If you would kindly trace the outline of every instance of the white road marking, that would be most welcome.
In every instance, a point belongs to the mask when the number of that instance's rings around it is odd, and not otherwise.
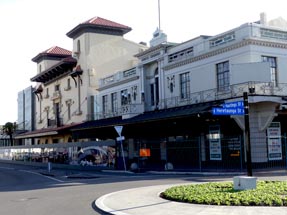
[[[18,170],[20,171],[33,174],[45,177],[58,182],[64,183],[65,181],[60,180],[52,177],[41,174],[36,172],[24,170]]]
[[[0,169],[13,170],[14,170],[14,168],[8,167],[0,167]]]

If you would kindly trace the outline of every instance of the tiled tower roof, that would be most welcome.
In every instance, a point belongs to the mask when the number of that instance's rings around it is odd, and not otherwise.
[[[45,58],[51,58],[60,59],[58,60],[71,56],[72,54],[72,52],[63,48],[56,46],[54,46],[40,53],[31,60],[34,62],[38,62]]]
[[[99,17],[94,17],[78,25],[70,31],[67,34],[68,37],[73,38],[79,36],[83,33],[89,32],[114,35],[119,35],[121,36],[128,32],[132,30],[130,27]]]

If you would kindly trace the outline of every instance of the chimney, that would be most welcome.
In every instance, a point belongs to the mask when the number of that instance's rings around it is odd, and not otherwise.
[[[261,12],[263,13],[260,13],[260,24],[263,25],[267,25],[267,17],[265,12]]]

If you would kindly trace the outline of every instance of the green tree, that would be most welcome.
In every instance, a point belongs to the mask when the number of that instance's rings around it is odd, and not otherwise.
[[[8,122],[3,126],[3,132],[9,136],[10,141],[10,145],[13,146],[13,134],[16,129],[16,123]]]

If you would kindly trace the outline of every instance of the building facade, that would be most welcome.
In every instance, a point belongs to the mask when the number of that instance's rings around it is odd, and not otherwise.
[[[17,133],[21,133],[35,130],[35,124],[34,117],[35,109],[34,111],[35,105],[34,88],[31,86],[19,92],[18,93],[18,97],[17,101],[18,105],[18,111],[17,128]],[[17,143],[17,145],[32,145],[34,144],[33,139],[29,138],[30,139],[23,139],[24,143],[20,142]]]
[[[245,24],[214,36],[203,35],[180,44],[169,43],[166,36],[159,28],[155,32],[148,48],[124,39],[123,35],[131,30],[129,27],[97,17],[80,24],[66,34],[73,39],[73,52],[61,49],[53,56],[47,51],[39,54],[34,59],[38,66],[38,74],[30,80],[40,83],[35,91],[38,98],[36,105],[36,118],[40,119],[36,124],[36,131],[20,136],[20,138],[26,138],[33,134],[37,139],[37,144],[48,143],[61,143],[83,141],[93,141],[94,146],[99,146],[97,140],[116,140],[119,134],[115,131],[115,126],[122,126],[122,139],[112,147],[117,159],[115,168],[154,169],[202,170],[215,169],[244,169],[246,165],[246,125],[244,112],[248,106],[243,107],[243,95],[247,92],[250,130],[250,139],[252,163],[255,167],[274,166],[286,166],[286,140],[284,135],[287,131],[285,123],[287,84],[287,57],[286,53],[287,43],[287,22],[281,18],[267,21],[265,14],[261,14],[259,21]],[[93,165],[99,164],[94,159],[86,159]],[[49,129],[49,121],[54,120],[54,127]],[[47,99],[45,95],[52,95]]]
[[[262,14],[259,22],[247,23],[215,36],[201,36],[180,44],[172,44],[163,39],[158,43],[154,42],[162,32],[156,31],[150,48],[137,54],[139,61],[134,73],[135,78],[121,82],[113,77],[121,77],[120,72],[101,80],[99,90],[100,94],[101,112],[109,111],[102,118],[112,118],[112,116],[122,116],[114,119],[109,124],[103,121],[88,122],[73,129],[73,136],[78,137],[90,137],[107,138],[114,126],[119,125],[124,126],[123,132],[126,139],[125,154],[128,163],[137,165],[143,168],[164,168],[164,164],[168,163],[178,169],[193,169],[221,167],[244,168],[246,163],[245,128],[243,109],[243,93],[248,92],[251,152],[252,162],[255,166],[261,166],[272,163],[286,166],[286,144],[283,136],[286,132],[285,118],[286,72],[286,21],[277,19],[266,22],[266,14]],[[241,106],[240,113],[236,110],[226,109],[225,103],[233,105],[238,102]],[[116,103],[121,106],[123,112],[117,113],[112,110]],[[139,100],[135,99],[133,92],[135,88],[140,90]],[[150,151],[150,156],[139,155],[144,148]],[[120,101],[114,99],[115,94],[121,94]],[[129,113],[124,114],[123,109]]]

